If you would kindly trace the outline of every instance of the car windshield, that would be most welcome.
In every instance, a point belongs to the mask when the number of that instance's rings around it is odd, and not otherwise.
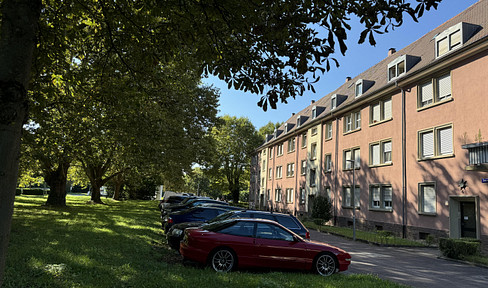
[[[209,225],[211,223],[218,222],[229,218],[234,214],[232,213],[234,212],[231,211],[221,214],[218,216],[208,221]]]

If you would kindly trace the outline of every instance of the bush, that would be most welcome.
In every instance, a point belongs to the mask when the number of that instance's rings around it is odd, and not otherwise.
[[[442,254],[447,257],[455,259],[461,259],[465,256],[475,255],[479,254],[481,245],[480,241],[476,239],[469,239],[467,238],[461,239],[439,238],[439,248]]]
[[[323,222],[325,222],[329,221],[332,217],[332,204],[330,200],[326,197],[322,196],[319,196],[314,199],[312,207],[312,217],[314,218],[323,220]]]

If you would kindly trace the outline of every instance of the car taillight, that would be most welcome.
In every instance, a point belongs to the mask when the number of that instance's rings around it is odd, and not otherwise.
[[[170,217],[168,217],[168,219],[167,223],[169,224],[173,224],[173,219]]]
[[[309,231],[307,231],[305,237],[306,239],[310,239],[310,235]]]

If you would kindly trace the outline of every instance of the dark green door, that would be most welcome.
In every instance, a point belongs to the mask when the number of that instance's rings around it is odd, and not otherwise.
[[[475,202],[461,202],[461,237],[477,238],[476,227],[475,206]]]

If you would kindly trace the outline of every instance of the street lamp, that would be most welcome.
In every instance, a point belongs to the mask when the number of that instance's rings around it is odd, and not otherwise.
[[[347,162],[351,162],[353,173],[353,180],[351,198],[352,198],[353,216],[353,241],[356,241],[356,215],[355,210],[356,212],[355,201],[355,160],[346,160]]]

